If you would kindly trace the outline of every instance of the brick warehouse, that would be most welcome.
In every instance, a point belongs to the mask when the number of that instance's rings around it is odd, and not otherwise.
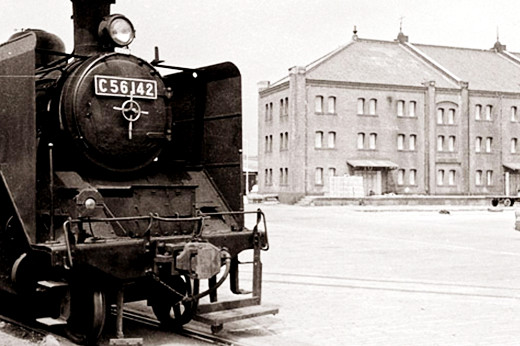
[[[362,175],[365,194],[487,195],[496,194],[516,194],[520,189],[520,148],[517,141],[520,136],[520,54],[508,52],[499,41],[489,50],[448,47],[408,43],[408,37],[401,32],[395,41],[361,39],[354,34],[352,41],[307,66],[291,68],[287,77],[275,83],[259,82],[259,153],[259,193],[278,194],[281,201],[293,202],[306,195],[328,195],[330,176]]]

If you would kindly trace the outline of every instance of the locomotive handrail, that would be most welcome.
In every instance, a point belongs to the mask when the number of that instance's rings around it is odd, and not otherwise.
[[[269,248],[269,245],[267,231],[267,224],[265,215],[263,211],[259,208],[255,211],[228,211],[224,212],[204,213],[200,213],[200,215],[207,216],[233,215],[256,214],[257,218],[256,223],[252,231],[259,234],[262,233],[258,231],[258,225],[263,221],[264,230],[263,233],[264,240],[264,244],[261,249],[266,252]]]

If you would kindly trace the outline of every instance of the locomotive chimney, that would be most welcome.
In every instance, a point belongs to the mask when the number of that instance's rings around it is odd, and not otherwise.
[[[74,39],[74,50],[76,54],[83,55],[89,55],[100,51],[101,47],[99,43],[98,34],[99,25],[105,16],[110,15],[110,5],[116,2],[114,0],[71,0],[73,4]]]

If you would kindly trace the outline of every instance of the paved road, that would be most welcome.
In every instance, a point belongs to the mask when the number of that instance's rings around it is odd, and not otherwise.
[[[502,212],[474,211],[453,211],[448,215],[435,212],[396,212],[363,213],[344,207],[302,207],[279,205],[260,205],[268,217],[271,251],[263,254],[264,270],[264,302],[280,305],[280,315],[227,325],[227,334],[236,336],[249,345],[283,344],[302,345],[520,345],[520,233],[514,230],[514,211],[510,210]],[[248,208],[259,207],[251,204]]]

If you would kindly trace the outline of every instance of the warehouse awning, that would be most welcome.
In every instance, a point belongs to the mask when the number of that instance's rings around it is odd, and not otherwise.
[[[520,171],[520,163],[504,163],[503,166],[507,169],[514,171]]]
[[[347,160],[347,164],[351,166],[355,169],[363,168],[382,169],[394,169],[398,168],[398,165],[388,160],[375,160],[371,159],[373,160]]]

